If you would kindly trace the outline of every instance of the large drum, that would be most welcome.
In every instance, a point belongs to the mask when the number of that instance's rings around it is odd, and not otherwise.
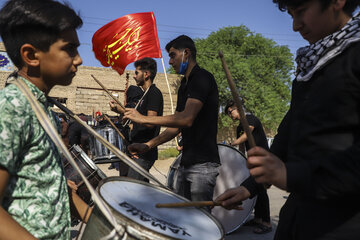
[[[104,138],[110,143],[118,148],[122,151],[124,152],[125,150],[125,146],[123,142],[123,140],[113,127],[109,125],[106,124],[94,127],[94,130],[100,135]],[[91,150],[94,157],[94,161],[108,160],[113,159],[117,159],[118,157],[114,154],[99,141],[94,137],[92,135],[91,140]]]
[[[172,203],[189,201],[184,198],[166,189],[147,183],[138,180],[122,177],[110,177],[101,181],[97,189],[98,193],[111,210],[118,223],[126,229],[127,236],[121,236],[121,239],[155,239],[159,240],[172,239],[201,240],[199,239],[214,240],[224,239],[224,232],[219,222],[210,214],[203,210],[191,207],[187,208],[156,208],[155,203]],[[95,206],[83,234],[82,239],[91,240],[97,240],[109,234],[113,229],[112,225],[108,222],[96,206]]]
[[[239,186],[244,180],[250,176],[249,170],[246,165],[246,158],[240,151],[230,146],[223,144],[218,144],[219,155],[221,164],[214,191],[214,199],[228,189]],[[234,231],[242,225],[250,215],[256,203],[256,198],[248,199],[243,202],[242,206],[245,210],[227,210],[219,206],[212,209],[212,214],[220,221],[224,228],[226,235]],[[174,189],[174,185],[177,174],[177,170],[179,166],[182,154],[180,154],[176,159],[171,166],[168,174],[167,183],[170,188]]]
[[[73,145],[69,150],[79,168],[88,180],[93,187],[96,188],[102,179],[106,178],[106,175],[101,171],[78,145]],[[78,173],[67,160],[63,157],[63,162],[65,173],[66,178],[74,182],[78,187],[77,193],[86,203],[91,204],[91,195],[81,177]]]

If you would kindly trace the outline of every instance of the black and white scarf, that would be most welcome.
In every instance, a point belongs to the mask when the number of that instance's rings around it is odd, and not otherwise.
[[[299,81],[308,81],[316,71],[320,69],[325,66],[327,62],[335,57],[344,51],[350,45],[355,42],[360,41],[360,12],[351,18],[345,26],[340,30],[322,39],[311,45],[297,49],[297,54],[296,61],[297,65],[296,80]]]

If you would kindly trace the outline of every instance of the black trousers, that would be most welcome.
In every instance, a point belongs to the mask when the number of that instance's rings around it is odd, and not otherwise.
[[[264,222],[270,222],[270,212],[269,199],[266,188],[264,187],[262,187],[260,192],[259,192],[257,196],[257,200],[254,209],[255,209],[254,216],[255,214],[255,218],[259,218],[260,219]]]

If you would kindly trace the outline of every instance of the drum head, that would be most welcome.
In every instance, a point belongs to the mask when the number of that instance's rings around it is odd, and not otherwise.
[[[218,147],[221,164],[218,175],[214,192],[214,199],[228,189],[240,186],[243,181],[250,176],[249,170],[246,165],[246,159],[244,155],[236,149],[230,146],[222,144],[218,144]],[[248,199],[243,202],[242,206],[245,210],[227,210],[221,207],[216,207],[212,210],[212,214],[221,222],[225,230],[226,234],[230,233],[234,231],[242,225],[247,219],[250,215],[254,207],[256,202],[256,198]]]
[[[224,234],[220,224],[211,215],[204,211],[194,208],[156,208],[155,203],[172,203],[188,201],[184,198],[170,191],[153,185],[136,180],[120,177],[110,177],[102,181],[99,185],[98,190],[100,195],[111,208],[124,217],[132,224],[140,225],[143,231],[152,231],[167,236],[172,239],[199,239],[214,240],[222,239]]]

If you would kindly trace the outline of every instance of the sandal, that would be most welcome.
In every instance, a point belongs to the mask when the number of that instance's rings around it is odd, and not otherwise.
[[[254,220],[256,219],[252,219],[243,224],[243,226],[258,226],[262,224],[256,221]]]
[[[268,233],[272,231],[272,227],[269,227],[262,224],[259,224],[253,231],[254,233],[259,234],[263,234]]]

